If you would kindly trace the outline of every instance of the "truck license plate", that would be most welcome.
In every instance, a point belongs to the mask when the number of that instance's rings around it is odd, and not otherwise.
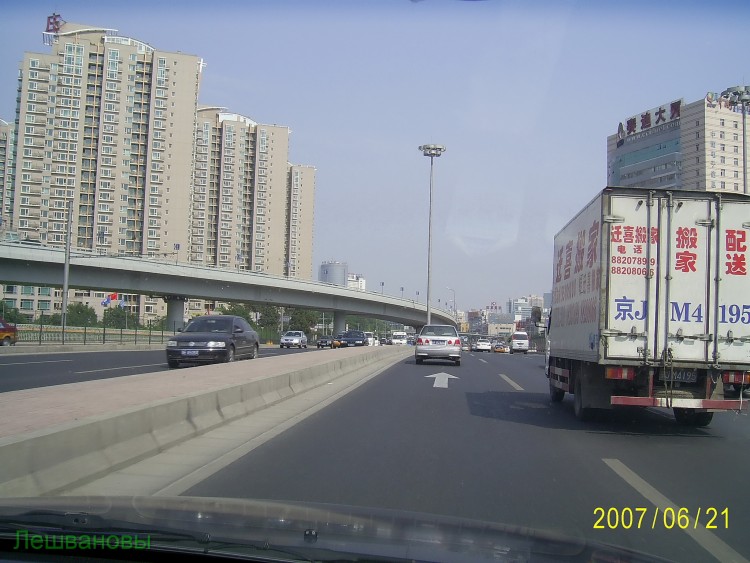
[[[672,371],[661,372],[660,381],[671,381],[689,383],[695,383],[697,380],[697,370],[687,369],[676,369]]]

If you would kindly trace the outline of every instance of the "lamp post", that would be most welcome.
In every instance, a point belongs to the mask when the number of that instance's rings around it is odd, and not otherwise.
[[[432,210],[433,188],[433,178],[434,158],[440,156],[447,149],[440,145],[429,144],[420,146],[419,150],[423,152],[423,155],[430,158],[430,178],[429,201],[428,226],[428,256],[427,279],[427,324],[431,324],[431,310],[430,303],[431,281],[431,258],[432,236]]]
[[[402,287],[404,286],[400,287],[401,294],[401,298],[403,299],[404,287]]]
[[[452,288],[448,287],[445,289],[447,289],[452,292],[453,296],[453,304],[454,318],[457,323],[457,314],[456,295],[455,290]]]
[[[743,165],[743,193],[748,194],[747,177],[747,169],[746,134],[746,118],[747,108],[750,107],[750,87],[746,86],[738,86],[726,89],[722,94],[722,97],[728,98],[729,104],[734,107],[740,105],[742,109],[742,143]]]
[[[381,290],[381,296],[383,296],[384,288],[384,282],[382,281],[380,282]]]

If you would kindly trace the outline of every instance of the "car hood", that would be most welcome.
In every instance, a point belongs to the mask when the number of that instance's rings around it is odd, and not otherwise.
[[[221,340],[228,339],[232,336],[228,333],[204,332],[183,332],[169,337],[169,340],[175,340],[179,342],[194,341],[198,341]]]
[[[78,533],[89,535],[113,532],[152,537],[151,546],[179,549],[195,549],[207,553],[229,552],[247,553],[247,546],[264,550],[269,557],[273,551],[305,557],[346,559],[364,555],[397,560],[462,561],[603,561],[654,562],[667,560],[555,532],[467,519],[375,508],[364,508],[331,504],[193,497],[89,497],[0,498],[0,533],[53,534],[58,531],[67,535]]]

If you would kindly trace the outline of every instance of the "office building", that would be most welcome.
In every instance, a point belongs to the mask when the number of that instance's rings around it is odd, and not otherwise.
[[[366,281],[365,277],[361,274],[352,273],[348,273],[347,278],[347,287],[351,289],[355,289],[361,291],[366,291]]]
[[[658,189],[681,189],[728,192],[747,192],[744,169],[748,147],[744,139],[747,123],[743,124],[742,107],[715,93],[708,93],[704,98],[687,104],[679,99],[639,113],[620,122],[616,133],[607,137],[607,183],[612,186],[634,186]]]

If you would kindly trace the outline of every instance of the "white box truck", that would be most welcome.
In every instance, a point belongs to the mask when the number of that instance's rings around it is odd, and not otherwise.
[[[672,408],[677,423],[703,427],[711,422],[714,411],[746,409],[743,390],[750,386],[750,236],[750,195],[676,190],[668,191],[613,187],[604,189],[554,237],[552,306],[547,331],[548,339],[546,369],[552,402],[560,402],[566,392],[574,394],[574,412],[583,421],[596,409],[625,405]]]

